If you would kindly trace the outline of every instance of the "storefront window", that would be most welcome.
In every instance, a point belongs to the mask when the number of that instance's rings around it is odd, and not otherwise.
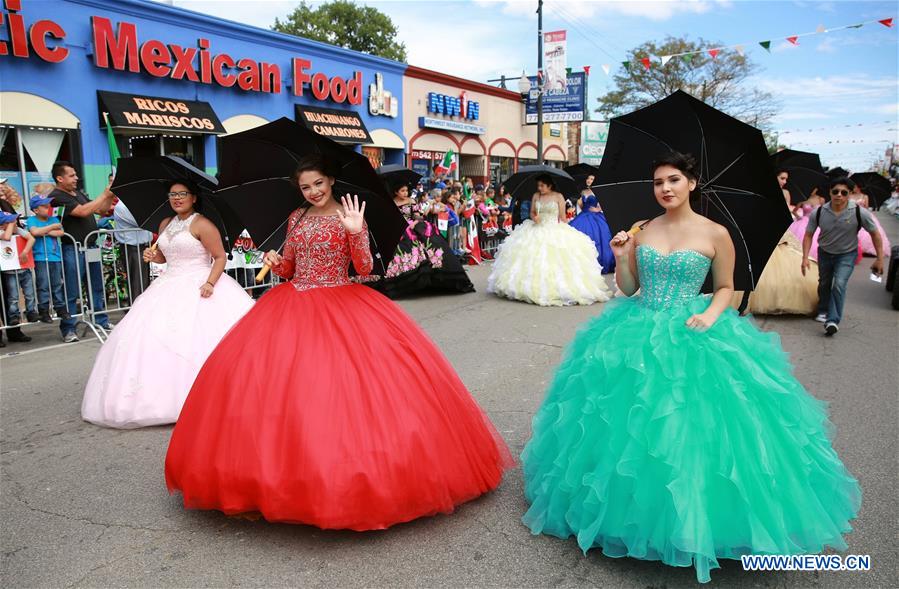
[[[490,156],[490,179],[492,184],[496,186],[501,185],[510,176],[514,173],[514,158],[510,157],[496,156]]]
[[[72,142],[75,131],[59,129],[24,127],[0,126],[0,176],[15,193],[10,201],[18,213],[26,216],[31,214],[26,201],[32,194],[48,194],[55,185],[51,172],[53,163],[59,160],[71,161],[78,167],[73,156]]]
[[[205,162],[203,144],[203,136],[189,135],[171,135],[154,134],[146,135],[129,136],[125,138],[127,145],[127,150],[122,150],[122,157],[132,156],[136,157],[145,156],[172,155],[183,159],[197,168],[203,169]]]
[[[383,162],[383,149],[378,147],[370,146],[362,146],[362,154],[368,158],[373,168],[379,168]]]

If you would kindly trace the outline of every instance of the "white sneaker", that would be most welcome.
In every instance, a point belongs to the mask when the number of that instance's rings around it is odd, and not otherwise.
[[[839,330],[838,325],[834,322],[827,322],[825,326],[825,335],[829,337],[835,335]]]
[[[820,313],[815,317],[815,321],[822,323],[826,323],[827,317],[826,313]]]
[[[76,333],[72,332],[71,333],[67,333],[63,338],[63,342],[67,343],[71,343],[79,341],[79,339]]]

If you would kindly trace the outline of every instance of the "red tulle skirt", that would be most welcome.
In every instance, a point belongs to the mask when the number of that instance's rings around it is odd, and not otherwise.
[[[187,508],[219,510],[227,514],[258,513],[270,521],[309,524],[328,529],[378,530],[423,516],[451,512],[455,506],[494,489],[513,462],[508,448],[438,348],[404,311],[381,294],[358,284],[298,292],[288,283],[269,291],[220,343],[197,376],[174,429],[164,467],[169,491],[181,491]]]

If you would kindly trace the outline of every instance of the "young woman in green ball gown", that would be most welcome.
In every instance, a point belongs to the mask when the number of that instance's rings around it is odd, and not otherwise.
[[[734,248],[726,229],[693,211],[689,202],[698,180],[692,157],[672,152],[653,165],[655,199],[666,211],[633,236],[621,231],[612,239],[619,288],[628,295],[609,302],[601,315],[582,326],[567,351],[533,423],[533,434],[522,455],[526,498],[530,505],[522,521],[534,532],[566,538],[575,536],[582,551],[597,547],[607,556],[657,560],[673,566],[694,566],[699,581],[707,583],[720,558],[738,559],[745,554],[805,554],[821,552],[826,546],[845,550],[844,536],[862,501],[858,483],[847,471],[831,445],[825,404],[810,395],[792,374],[792,368],[776,334],[763,332],[728,307],[733,293]],[[710,269],[715,290],[711,299],[699,293]]]

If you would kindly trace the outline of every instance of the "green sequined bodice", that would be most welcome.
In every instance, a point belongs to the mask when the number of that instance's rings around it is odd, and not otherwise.
[[[637,250],[637,263],[641,292],[640,298],[642,303],[653,308],[666,308],[688,302],[698,295],[708,273],[711,263],[709,258],[694,250],[676,250],[666,255],[659,252],[649,245],[638,245]]]

